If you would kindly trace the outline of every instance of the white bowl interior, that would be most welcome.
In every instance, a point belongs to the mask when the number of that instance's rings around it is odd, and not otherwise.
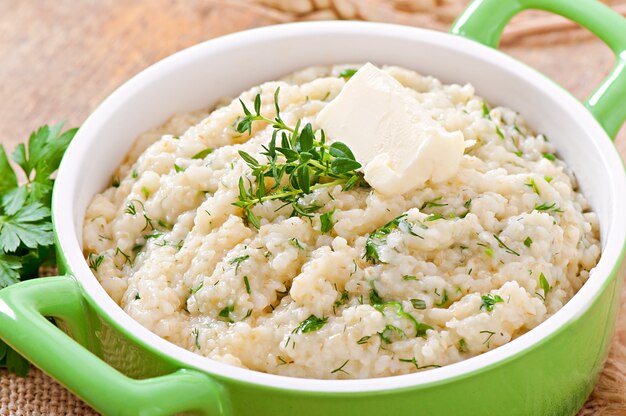
[[[617,214],[625,212],[624,193],[626,183],[623,166],[608,137],[586,109],[569,94],[535,71],[499,52],[459,37],[430,31],[392,25],[350,22],[327,22],[284,25],[244,32],[195,46],[172,56],[149,68],[125,84],[104,102],[84,124],[70,147],[60,169],[54,200],[55,222],[62,248],[71,268],[90,295],[115,319],[139,338],[195,367],[252,381],[286,388],[329,391],[352,391],[398,387],[444,379],[505,358],[548,335],[566,321],[574,318],[585,309],[609,273],[624,243],[626,221]],[[502,104],[519,111],[536,131],[545,133],[577,175],[581,188],[600,218],[604,251],[601,262],[581,292],[557,314],[533,331],[533,337],[523,336],[500,348],[467,361],[424,373],[394,377],[374,382],[364,380],[348,383],[317,380],[296,380],[233,368],[200,357],[172,345],[150,333],[124,314],[103,291],[82,258],[82,223],[86,207],[94,195],[109,184],[112,173],[121,162],[136,137],[144,131],[159,125],[175,112],[184,112],[210,106],[223,96],[233,96],[250,87],[306,66],[366,62],[404,66],[437,77],[447,83],[473,83],[477,92],[493,104]]]

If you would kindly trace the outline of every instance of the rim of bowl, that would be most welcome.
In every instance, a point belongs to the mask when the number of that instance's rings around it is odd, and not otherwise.
[[[148,67],[119,87],[97,107],[84,123],[69,147],[59,169],[53,200],[53,217],[60,250],[71,273],[78,281],[98,312],[110,318],[112,324],[133,341],[154,352],[165,355],[180,362],[185,366],[224,378],[286,390],[337,393],[379,391],[421,386],[465,376],[501,363],[541,343],[584,313],[604,287],[626,249],[626,217],[617,214],[626,211],[626,193],[618,191],[626,188],[626,177],[621,159],[606,133],[585,107],[568,92],[536,70],[497,50],[460,36],[424,29],[392,24],[365,22],[301,22],[284,24],[248,30],[209,40],[182,50]],[[105,121],[127,97],[162,73],[175,70],[198,55],[211,51],[228,49],[234,45],[250,43],[262,38],[266,40],[296,35],[314,36],[321,31],[341,35],[378,34],[431,43],[434,47],[446,47],[456,53],[478,55],[490,60],[492,64],[541,87],[544,92],[560,99],[564,110],[573,114],[580,125],[582,135],[593,138],[588,144],[597,148],[609,176],[601,178],[612,190],[611,215],[600,260],[587,281],[575,296],[552,316],[532,330],[499,347],[469,359],[428,371],[380,378],[336,380],[298,378],[269,374],[224,364],[184,349],[156,335],[131,318],[106,293],[89,268],[82,254],[82,250],[73,221],[74,211],[73,201],[76,194],[76,180],[80,175],[76,164],[71,162],[89,151],[90,130],[103,125]]]

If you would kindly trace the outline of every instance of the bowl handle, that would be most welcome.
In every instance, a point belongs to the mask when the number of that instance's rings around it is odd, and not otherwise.
[[[153,378],[138,380],[129,378],[110,366],[80,344],[87,345],[86,322],[80,288],[72,276],[36,279],[13,285],[0,291],[0,338],[30,361],[74,392],[98,411],[106,415],[169,415],[181,412],[191,412],[204,415],[222,415],[230,413],[225,410],[219,385],[205,374],[193,370],[181,369],[171,374]],[[52,317],[62,320],[67,326],[75,339],[71,338],[49,321],[46,317]]]
[[[603,4],[595,0],[473,0],[451,27],[450,32],[469,38],[494,48],[498,46],[503,29],[513,16],[526,9],[537,9],[551,12],[567,18],[587,28],[605,42],[616,55],[616,63],[611,73],[584,103],[603,127],[610,137],[614,139],[626,118],[626,19]]]

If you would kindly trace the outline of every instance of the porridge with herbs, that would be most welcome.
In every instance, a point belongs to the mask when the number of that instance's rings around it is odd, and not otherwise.
[[[584,284],[600,256],[598,220],[577,188],[576,179],[545,136],[535,133],[513,109],[489,106],[469,85],[443,84],[435,78],[397,67],[378,69],[369,64],[357,71],[358,66],[313,67],[253,88],[211,110],[173,116],[166,124],[140,136],[107,190],[95,196],[87,210],[84,228],[84,254],[101,284],[126,313],[157,335],[193,352],[227,364],[284,376],[338,379],[393,376],[446,365],[489,351],[531,330],[560,309]]]

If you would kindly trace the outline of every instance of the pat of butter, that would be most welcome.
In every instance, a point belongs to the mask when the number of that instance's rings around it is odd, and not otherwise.
[[[429,112],[415,97],[415,93],[402,85],[393,77],[368,62],[346,83],[339,95],[328,104],[317,116],[317,123],[331,140],[344,142],[352,150],[356,158],[363,166],[365,180],[377,191],[387,195],[403,193],[424,185],[427,181],[442,182],[452,177],[457,172],[465,149],[464,137],[461,131],[449,132],[432,118]]]

